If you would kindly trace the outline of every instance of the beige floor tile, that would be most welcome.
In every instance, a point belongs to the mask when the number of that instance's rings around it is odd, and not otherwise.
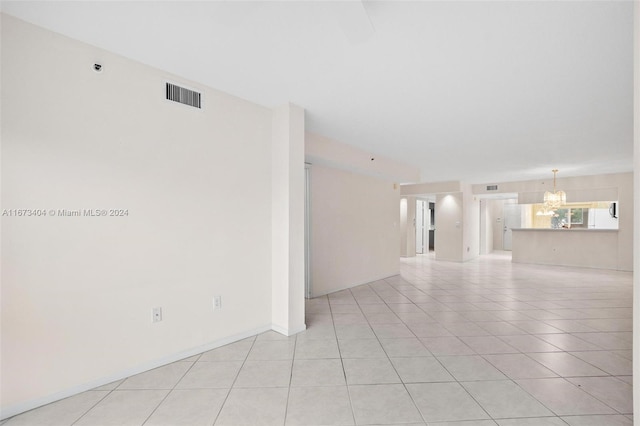
[[[241,361],[245,360],[254,341],[254,339],[247,339],[238,342],[223,346],[219,348],[203,353],[198,361]]]
[[[295,387],[304,386],[346,386],[345,375],[341,359],[337,359],[300,360],[295,359],[293,366],[293,371],[291,381],[291,386]]]
[[[566,426],[566,424],[561,418],[557,417],[545,417],[541,418],[537,418],[519,419],[500,419],[496,420],[499,426]]]
[[[471,336],[469,337],[460,337],[461,340],[472,349],[475,353],[482,354],[516,353],[520,352],[519,351],[498,338],[494,336]]]
[[[624,358],[610,351],[589,351],[587,352],[569,352],[571,354],[611,375],[632,375],[632,360],[630,359]]]
[[[391,361],[403,383],[416,383],[439,382],[446,382],[455,381],[454,377],[444,368],[438,360],[432,357],[406,357],[402,358],[392,358]]]
[[[566,416],[561,418],[570,426],[633,426],[633,421],[626,417],[621,415],[593,415],[591,416]]]
[[[178,362],[166,365],[128,378],[118,386],[118,390],[147,389],[172,389],[195,363],[190,362]]]
[[[295,353],[295,359],[313,359],[336,358],[340,358],[340,353],[338,347],[337,339],[319,339],[317,340],[299,340],[296,342]]]
[[[150,418],[143,424],[146,426],[208,426],[212,425],[221,408],[224,401],[228,393],[227,389],[200,389],[196,390],[173,390],[154,412]]]
[[[513,382],[509,380],[503,381],[471,382],[463,382],[462,384],[479,404],[485,410],[494,418],[507,418],[534,417],[553,416],[552,412]]]
[[[388,359],[379,358],[381,359],[343,359],[343,365],[346,376],[347,384],[351,385],[362,384],[377,384],[400,383],[401,381],[391,363]]]
[[[518,335],[514,336],[500,336],[499,338],[506,343],[524,353],[543,352],[558,352],[562,350],[551,344],[542,340],[536,336],[530,335]]]
[[[350,325],[335,325],[336,334],[339,340],[350,339],[376,339],[376,336],[373,331],[371,327],[367,324],[354,324]]]
[[[286,420],[286,426],[306,426],[325,425],[329,426],[338,425],[355,425],[347,387],[345,386],[333,386],[331,387],[304,387],[292,388],[289,396]]]
[[[608,374],[597,368],[566,352],[552,352],[550,353],[534,353],[528,354],[528,356],[563,377],[582,376],[603,376]]]
[[[459,337],[450,336],[448,337],[442,337],[420,338],[420,340],[434,356],[458,355],[472,355],[476,353],[465,343]]]
[[[560,378],[552,378],[548,379],[528,379],[516,381],[523,389],[542,403],[555,414],[560,416],[571,415],[600,414],[616,414],[615,411],[581,389],[564,379]]]
[[[430,422],[428,426],[499,426],[496,422],[492,420],[473,420],[469,421],[465,421],[443,422]]]
[[[349,392],[353,408],[355,418],[357,424],[369,424],[418,423],[423,420],[412,399],[405,388],[403,384],[389,384],[387,385],[367,385],[349,386]]]
[[[228,361],[223,362],[197,362],[192,367],[184,376],[176,386],[177,389],[191,389],[214,388],[227,388],[231,387],[242,365],[241,361]]]
[[[446,383],[408,384],[407,388],[427,423],[443,421],[476,420],[489,419],[489,416],[467,392],[458,382]]]
[[[292,364],[292,360],[260,361],[251,361],[247,360],[243,365],[233,385],[235,387],[288,387],[291,379]]]
[[[288,394],[288,388],[233,388],[229,394],[215,423],[216,426],[248,426],[259,425],[272,426],[279,425],[284,425]]]
[[[388,357],[392,358],[395,357],[406,357],[427,356],[431,356],[431,354],[418,338],[413,337],[409,338],[389,339],[379,339]]]
[[[114,425],[123,426],[139,426],[146,420],[164,399],[170,390],[115,390],[110,393],[95,406],[90,410],[74,425],[83,426],[110,426]]]
[[[344,358],[386,358],[387,356],[380,342],[376,339],[344,339],[338,341],[341,357]]]
[[[614,377],[582,377],[580,378],[568,378],[567,380],[622,414],[633,414],[632,386]]]
[[[508,377],[512,379],[539,378],[557,377],[558,375],[541,364],[524,354],[500,354],[496,355],[484,355],[484,358]]]
[[[442,356],[437,358],[449,372],[459,381],[496,380],[504,380],[508,378],[487,361],[480,356],[476,355],[470,356]]]
[[[591,343],[585,341],[576,336],[571,334],[544,334],[535,336],[565,351],[584,351],[601,350],[601,348]]]
[[[4,425],[11,426],[50,426],[71,425],[83,415],[108,395],[109,391],[100,391],[92,390],[49,404],[34,410],[29,411],[20,415],[13,417],[5,422]]]
[[[295,345],[295,341],[291,340],[256,340],[246,360],[286,360],[293,359]]]

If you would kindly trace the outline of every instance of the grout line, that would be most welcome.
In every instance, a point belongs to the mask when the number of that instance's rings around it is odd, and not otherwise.
[[[342,355],[342,351],[338,337],[336,327],[332,305],[327,295],[327,300],[329,307],[329,311],[331,316],[332,326],[333,328],[341,364],[343,376],[348,397],[351,411],[351,417],[354,423],[352,424],[357,425],[351,392],[347,381],[346,372],[344,365],[344,359]],[[353,298],[353,295],[350,289],[349,291]]]
[[[288,413],[288,408],[292,385],[292,381],[294,366],[295,357],[297,346],[297,336],[294,336],[294,345],[293,352],[291,360],[291,368],[289,378],[289,382],[287,392],[287,396],[285,404],[285,413],[283,421],[283,426],[286,424]]]
[[[250,347],[245,356],[239,369],[232,383],[227,392],[227,394],[224,399],[217,414],[216,415],[212,424],[213,426],[217,422],[222,411],[236,382],[238,377],[248,358],[248,357],[252,350],[257,340],[257,336],[253,336],[253,340]]]
[[[433,355],[433,354],[427,347],[426,349],[432,354],[434,358],[440,365],[454,380],[473,400],[485,413],[489,419],[494,419],[488,412],[470,393],[450,371],[446,367],[437,356]],[[418,407],[413,397],[406,386],[404,382],[403,383],[407,392],[411,398],[426,424],[428,421]],[[420,343],[424,345],[420,339],[412,332],[415,337]],[[440,382],[443,383],[455,383],[450,381],[448,382]],[[458,336],[454,336],[457,338],[462,341]]]
[[[485,361],[489,362],[492,366],[492,364],[487,360],[486,359],[483,355],[484,354],[479,354],[484,360],[485,358]],[[554,411],[549,409],[551,408],[547,407],[545,407],[547,406],[543,404],[539,401],[537,401],[541,403],[541,405],[548,409],[552,412]],[[536,336],[532,333],[527,332],[527,335],[533,335]],[[562,378],[566,381],[568,382],[568,381],[565,377],[559,376]],[[561,351],[564,353],[569,353],[569,351]],[[536,321],[540,321],[543,322],[540,320],[533,319]],[[501,336],[496,336],[492,334],[494,337],[499,337]],[[514,382],[515,382],[513,379],[509,379]],[[496,368],[499,370],[500,369],[494,366]],[[532,360],[536,362],[538,361],[534,360]],[[515,384],[519,386],[517,383],[515,383]],[[533,398],[537,400],[535,397]],[[616,410],[614,409],[614,411],[618,411]],[[525,331],[526,333],[526,330],[522,330]],[[595,399],[599,400],[598,398]],[[608,407],[608,404],[604,404],[607,405]],[[546,365],[545,368],[547,368]],[[532,395],[531,395],[532,397],[534,396]],[[590,343],[592,342],[587,342]],[[612,408],[614,407],[609,407]],[[541,340],[543,340],[542,338]],[[547,341],[546,343],[548,343]],[[570,381],[569,383],[571,383]],[[591,396],[593,396],[592,394]],[[593,397],[595,398],[595,396]],[[513,324],[512,323],[512,325],[513,325]],[[458,335],[458,337],[459,337],[459,336]],[[501,340],[502,340],[502,339],[501,338]],[[553,346],[553,345],[552,344],[552,346]],[[596,346],[597,346],[597,345],[596,344]],[[475,352],[475,351],[474,350],[474,352]],[[520,350],[520,352],[521,352],[521,351]],[[526,354],[525,353],[525,355],[526,355]],[[528,355],[527,354],[527,356],[528,356]],[[437,360],[437,357],[436,358]],[[530,357],[529,356],[529,358],[530,358]],[[576,358],[577,358],[577,357],[576,356]],[[595,367],[595,366],[594,365],[594,367]],[[597,368],[597,367],[596,366],[596,368]],[[554,371],[554,373],[555,373],[555,372]],[[504,373],[503,372],[503,374],[504,374]],[[557,374],[557,373],[556,372],[556,374]],[[507,377],[508,377],[508,376],[507,375]],[[521,387],[521,389],[522,389],[522,388]],[[523,390],[524,390],[524,389],[523,388]],[[526,392],[526,391],[525,390],[525,392]],[[586,391],[585,390],[585,392],[586,392]],[[528,392],[527,391],[527,393],[528,393]],[[602,401],[601,400],[601,402],[602,402]],[[561,420],[562,420],[562,419],[561,418]],[[563,422],[564,422],[564,421],[563,420]]]
[[[116,390],[119,385],[107,392],[105,392],[105,395],[101,398],[88,409],[77,419],[71,423],[72,426],[76,424],[78,422],[85,416],[94,408],[101,402],[106,398],[115,390]],[[124,382],[125,378],[120,382]]]
[[[175,389],[178,384],[187,374],[193,367],[196,364],[197,360],[192,362],[191,366],[189,366],[176,382],[173,386],[162,399],[158,405],[153,409],[142,424],[146,424],[153,415],[161,405],[165,402],[168,397]],[[173,363],[167,364],[168,365],[175,364]],[[185,362],[183,361],[175,361],[178,362]],[[202,354],[198,355],[201,356]]]
[[[380,340],[380,338],[373,327],[368,318],[364,317],[371,328],[379,344],[386,356],[386,360],[391,366],[400,381],[400,383],[403,387],[406,393],[409,397],[415,409],[425,423],[427,423],[427,421],[410,392],[399,373],[396,367],[391,360],[389,354],[384,346]],[[377,292],[375,288],[371,287],[371,290],[381,299],[383,303],[401,322],[414,336],[417,340],[417,336],[407,326],[402,319],[398,317],[397,313],[392,309],[384,298]],[[386,281],[386,279],[383,279],[388,285],[392,285]],[[356,304],[360,305],[356,298]],[[418,341],[424,348],[424,345],[418,340]],[[430,353],[430,351],[425,347],[426,351]]]

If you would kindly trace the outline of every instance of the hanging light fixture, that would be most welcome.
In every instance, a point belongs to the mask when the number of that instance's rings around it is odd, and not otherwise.
[[[542,208],[537,211],[536,215],[539,216],[552,216],[556,213],[555,212],[554,210],[548,210],[543,206]]]
[[[556,175],[558,171],[557,169],[553,169],[552,171],[554,175],[553,188],[553,192],[546,191],[544,195],[543,210],[544,208],[545,213],[549,212],[553,212],[566,203],[566,194],[563,190],[556,191]]]

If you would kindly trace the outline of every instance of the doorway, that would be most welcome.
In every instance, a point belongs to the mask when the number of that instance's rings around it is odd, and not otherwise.
[[[428,234],[427,232],[428,250],[426,251],[435,251],[435,202],[429,201],[427,213],[428,221],[427,220],[428,226],[427,225]]]
[[[429,250],[429,236],[428,232],[429,226],[428,224],[429,220],[429,216],[428,203],[423,200],[416,200],[416,228],[415,226],[416,233],[416,254],[423,254]]]
[[[305,163],[305,183],[304,190],[305,188],[304,209],[304,244],[305,276],[305,298],[309,299],[312,298],[311,272],[310,271],[310,240],[311,236],[310,227],[311,223],[310,218],[311,197],[310,192],[310,182],[311,164]]]
[[[512,251],[512,229],[521,227],[521,206],[518,204],[505,204],[503,208],[503,250],[508,251]]]

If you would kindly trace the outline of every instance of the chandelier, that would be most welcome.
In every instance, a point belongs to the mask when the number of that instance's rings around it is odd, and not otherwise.
[[[556,210],[563,205],[566,204],[566,194],[563,190],[556,191],[556,175],[558,171],[557,169],[553,169],[552,171],[554,175],[553,186],[553,192],[545,191],[544,197],[543,208],[545,212],[551,212]]]

